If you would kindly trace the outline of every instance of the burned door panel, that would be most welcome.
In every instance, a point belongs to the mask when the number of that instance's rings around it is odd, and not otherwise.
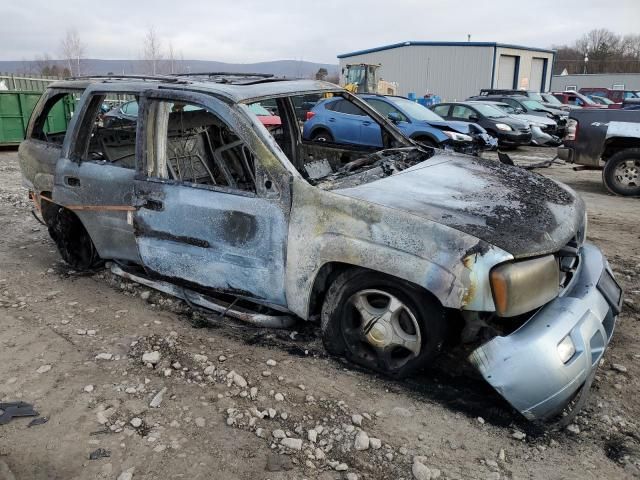
[[[145,267],[150,273],[196,284],[219,291],[260,299],[270,303],[285,305],[284,284],[284,252],[287,228],[284,212],[278,203],[251,195],[236,194],[176,184],[150,181],[137,181],[136,194],[141,205],[135,216],[134,223],[139,251]],[[146,199],[152,199],[153,205],[150,209]]]
[[[140,262],[130,217],[132,211],[134,175],[134,170],[102,163],[87,161],[79,164],[68,159],[61,159],[57,164],[55,185],[53,191],[53,201],[70,209],[79,217],[90,236],[101,257],[126,260]]]

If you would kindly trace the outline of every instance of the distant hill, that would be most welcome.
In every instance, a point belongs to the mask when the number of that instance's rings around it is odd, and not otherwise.
[[[294,60],[280,60],[265,62],[240,64],[200,60],[177,60],[173,62],[175,72],[185,73],[216,72],[264,73],[295,78],[312,78],[321,67],[327,69],[329,76],[337,75],[338,65]],[[119,60],[85,59],[82,62],[82,73],[95,75],[118,74],[137,74],[150,73],[148,62],[143,60]],[[39,73],[40,64],[36,61],[0,61],[0,72],[18,74]],[[170,69],[169,61],[160,62],[159,73],[168,73]],[[60,60],[55,60],[51,62],[62,66],[66,63]]]

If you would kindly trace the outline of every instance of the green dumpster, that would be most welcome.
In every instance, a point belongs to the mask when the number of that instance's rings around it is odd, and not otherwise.
[[[17,91],[0,91],[0,146],[19,144],[24,138],[31,113],[43,92]],[[75,102],[72,96],[68,95],[51,109],[44,128],[45,132],[65,131],[75,107]]]

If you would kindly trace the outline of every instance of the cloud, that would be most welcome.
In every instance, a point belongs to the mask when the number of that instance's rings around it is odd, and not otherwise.
[[[297,59],[336,63],[336,54],[407,40],[465,41],[469,33],[474,41],[494,41],[540,47],[569,43],[593,28],[607,28],[621,34],[637,32],[637,20],[640,16],[640,0],[617,0],[615,16],[603,0],[581,0],[579,8],[571,3],[545,0],[521,3],[516,0],[496,0],[481,2],[477,0],[400,0],[392,3],[387,0],[364,0],[309,2],[294,0],[181,0],[115,0],[105,1],[57,0],[32,0],[28,2],[4,2],[0,9],[3,26],[0,32],[0,60],[32,59],[43,52],[59,58],[59,44],[66,28],[76,28],[86,46],[87,56],[93,58],[130,59],[140,58],[145,33],[152,25],[166,46],[171,42],[176,52],[185,58],[234,62],[250,62],[281,59]]]

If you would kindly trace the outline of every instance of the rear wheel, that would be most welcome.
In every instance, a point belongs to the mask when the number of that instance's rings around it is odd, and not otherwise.
[[[608,159],[603,170],[603,182],[605,186],[610,192],[618,195],[631,196],[640,196],[640,148],[633,148],[620,151],[612,156]]]
[[[43,210],[43,214],[48,227],[49,234],[54,241],[63,259],[74,269],[82,271],[94,269],[100,266],[103,262],[99,256],[91,239],[88,233],[79,219],[73,212],[63,207],[53,204],[49,204],[47,208]]]
[[[345,272],[338,277],[327,292],[321,315],[323,342],[329,353],[345,357],[355,363],[395,378],[402,378],[423,367],[441,350],[445,335],[444,311],[438,301],[410,283],[381,274],[359,269]]]
[[[322,130],[315,132],[312,137],[312,141],[321,142],[333,142],[333,138],[330,132],[329,132],[325,130]]]

